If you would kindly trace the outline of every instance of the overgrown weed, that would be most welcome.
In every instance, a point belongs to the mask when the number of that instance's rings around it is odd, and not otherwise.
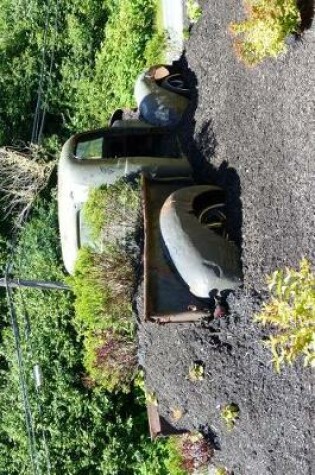
[[[311,269],[310,263],[305,259],[301,259],[299,271],[287,267],[285,270],[277,270],[267,279],[270,291],[272,295],[270,301],[264,304],[262,310],[254,319],[264,325],[274,329],[266,343],[271,349],[275,369],[278,373],[284,364],[291,364],[300,356],[304,356],[304,365],[315,367],[315,276]]]
[[[237,55],[247,66],[254,66],[268,57],[276,57],[281,53],[286,51],[285,38],[290,34],[298,32],[301,20],[296,0],[245,0],[244,3],[248,18],[238,23],[232,23],[229,28],[232,35],[237,37],[234,40],[234,47]]]

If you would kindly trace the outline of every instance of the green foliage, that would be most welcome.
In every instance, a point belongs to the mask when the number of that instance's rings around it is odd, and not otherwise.
[[[292,364],[300,355],[304,355],[304,365],[315,366],[315,275],[312,273],[310,263],[304,258],[300,264],[300,270],[288,269],[275,271],[268,279],[269,289],[272,295],[270,302],[264,304],[261,313],[256,316],[256,320],[264,325],[271,325],[275,330],[271,335],[267,344],[271,349],[274,363],[276,371],[279,372],[283,364]]]
[[[139,73],[145,68],[146,63],[145,52],[147,44],[155,34],[155,25],[156,5],[155,0],[118,0],[113,9],[104,30],[104,39],[101,47],[95,55],[95,64],[93,74],[80,78],[76,83],[75,114],[71,119],[72,127],[79,128],[103,125],[108,119],[113,110],[123,107],[131,107],[135,105],[133,95],[134,82]],[[69,74],[68,78],[70,89],[73,82],[73,77]],[[160,55],[160,50],[156,59],[158,63]]]
[[[166,466],[169,474],[174,475],[186,475],[188,471],[184,469],[183,466],[184,461],[181,453],[180,446],[178,442],[177,437],[174,436],[167,439],[168,459],[166,462]]]
[[[245,0],[245,5],[248,16],[247,19],[239,23],[234,23],[230,25],[230,32],[238,37],[235,41],[235,48],[238,55],[247,65],[253,66],[262,61],[267,57],[275,57],[286,50],[285,39],[290,33],[294,33],[298,31],[300,23],[300,16],[296,0]]]
[[[189,20],[193,22],[197,22],[200,18],[202,15],[202,10],[197,0],[186,0],[187,15]]]
[[[44,433],[48,449],[52,475],[98,475],[170,475],[166,465],[169,456],[165,440],[152,444],[147,435],[148,429],[145,408],[135,395],[111,395],[102,390],[92,391],[81,363],[84,349],[73,325],[74,313],[71,294],[67,292],[21,289],[14,292],[14,299],[20,333],[20,341],[29,402],[32,413],[37,459],[40,473],[48,473],[43,438]],[[0,329],[0,473],[8,475],[34,475],[34,470],[30,457],[19,378],[20,372],[18,367],[12,331],[9,327]],[[15,277],[25,277],[46,280],[64,281],[60,257],[56,210],[54,202],[51,206],[40,206],[34,212],[31,220],[22,232],[20,240],[16,248]],[[40,364],[43,376],[43,384],[37,393],[34,386],[33,371],[34,364]],[[10,318],[6,317],[7,325]]]
[[[82,247],[79,251],[74,274],[69,280],[76,296],[75,306],[76,314],[76,327],[79,333],[85,337],[84,343],[85,349],[84,364],[90,378],[96,385],[104,387],[109,391],[128,391],[135,372],[137,361],[135,356],[136,352],[134,340],[134,326],[131,301],[135,283],[135,277],[132,259],[128,252],[128,242],[137,230],[138,226],[140,202],[139,182],[127,183],[124,179],[114,184],[91,190],[89,197],[83,208],[83,215],[94,239],[98,239],[100,243],[100,251],[96,252],[87,247]]]
[[[69,130],[76,131],[97,126],[103,126],[116,108],[133,105],[133,87],[135,78],[146,66],[145,52],[147,44],[152,40],[156,47],[148,47],[148,53],[153,62],[159,61],[162,52],[156,46],[156,18],[157,8],[155,0],[107,0],[103,2],[96,0],[59,0],[57,9],[56,5],[43,5],[42,0],[31,0],[27,3],[10,0],[3,0],[1,4],[0,17],[0,144],[10,143],[16,139],[30,141],[39,85],[42,89],[40,110],[46,109],[44,134],[47,138],[51,135],[64,136],[69,134]]]
[[[236,404],[232,403],[232,404],[225,405],[221,410],[221,416],[225,423],[228,430],[232,430],[234,427],[236,421],[239,417],[240,409],[239,411],[239,406]]]
[[[165,32],[159,33],[157,31],[147,43],[145,48],[144,55],[147,67],[157,64],[163,63],[165,62],[164,53],[166,49],[167,45],[167,37]]]

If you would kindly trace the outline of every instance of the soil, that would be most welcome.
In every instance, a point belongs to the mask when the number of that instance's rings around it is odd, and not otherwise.
[[[225,466],[236,475],[310,475],[315,473],[315,460],[311,433],[314,426],[314,372],[302,366],[301,360],[277,374],[272,367],[270,351],[262,345],[267,332],[253,322],[253,316],[267,297],[265,276],[277,268],[296,266],[303,255],[315,265],[315,54],[315,28],[305,31],[301,38],[290,38],[287,53],[274,60],[270,59],[250,70],[235,58],[228,24],[244,16],[241,0],[203,1],[203,16],[193,28],[181,64],[194,96],[180,130],[183,147],[193,166],[198,182],[212,181],[226,190],[229,233],[241,248],[244,286],[236,295],[229,297],[230,316],[204,324],[170,324],[162,326],[148,322],[139,327],[140,358],[146,372],[146,386],[157,394],[160,415],[175,428],[188,430],[201,429],[208,434],[215,448],[214,464]],[[220,409],[231,402],[239,405],[240,413],[233,430],[228,430],[220,416]],[[205,369],[205,379],[192,383],[187,377],[190,365],[201,360]],[[172,421],[172,409],[182,409],[184,415],[178,422]]]

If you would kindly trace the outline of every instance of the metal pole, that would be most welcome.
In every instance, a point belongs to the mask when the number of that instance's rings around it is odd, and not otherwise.
[[[24,287],[40,289],[55,290],[72,290],[69,286],[63,283],[56,282],[42,281],[29,280],[19,279],[12,279],[0,278],[0,287],[4,287],[15,288]]]

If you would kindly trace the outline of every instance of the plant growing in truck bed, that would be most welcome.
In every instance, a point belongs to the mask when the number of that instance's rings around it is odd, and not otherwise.
[[[84,365],[89,375],[96,383],[111,391],[120,389],[126,391],[134,373],[135,365],[134,324],[132,316],[131,298],[134,282],[134,275],[132,265],[126,254],[117,246],[112,245],[105,248],[100,255],[87,248],[82,248],[79,253],[74,276],[69,279],[76,296],[75,307],[76,312],[75,321],[79,333],[85,337],[84,346],[85,350]]]
[[[92,238],[97,239],[101,237],[102,240],[117,237],[117,230],[125,233],[130,227],[133,231],[139,217],[140,201],[140,191],[139,180],[131,183],[122,179],[112,185],[104,185],[98,188],[94,188],[90,191],[88,199],[84,205],[83,210],[84,217],[91,231]]]
[[[280,371],[281,366],[287,363],[291,364],[296,360],[298,356],[303,355],[305,365],[315,366],[315,275],[311,270],[310,263],[304,258],[300,263],[300,269],[297,271],[293,269],[277,270],[268,279],[269,288],[272,295],[271,300],[263,305],[261,313],[256,316],[256,320],[263,325],[269,325],[275,329],[266,343],[271,349],[274,363],[276,371]]]
[[[300,23],[300,16],[296,0],[245,0],[245,6],[248,17],[247,19],[238,23],[231,23],[230,30],[232,34],[238,36],[235,40],[235,49],[239,57],[247,64],[253,66],[268,57],[275,57],[286,50],[285,39],[289,34],[298,32]]]
[[[117,390],[125,392],[129,392],[131,382],[134,376],[137,364],[136,349],[132,335],[125,333],[116,331],[110,330],[101,330],[92,331],[85,336],[84,347],[85,345],[84,365],[91,378],[100,386],[104,387],[109,391],[115,392]]]
[[[84,217],[91,230],[93,238],[100,241],[100,251],[95,251],[88,247],[84,247],[79,250],[74,276],[69,279],[76,296],[75,306],[76,314],[75,321],[78,332],[85,337],[84,344],[85,351],[84,362],[88,375],[95,384],[103,387],[110,391],[127,391],[134,374],[136,365],[136,347],[134,341],[134,325],[131,302],[135,285],[134,250],[137,246],[135,242],[135,235],[138,229],[139,223],[140,195],[138,182],[131,183],[121,180],[115,184],[91,190],[90,195],[83,209]]]

